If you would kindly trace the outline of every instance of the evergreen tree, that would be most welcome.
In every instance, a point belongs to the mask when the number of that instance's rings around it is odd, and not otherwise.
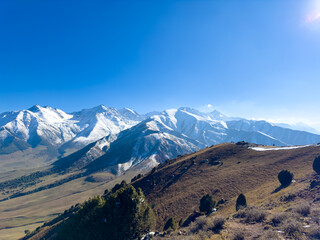
[[[171,229],[175,231],[177,229],[177,225],[173,218],[170,218],[166,223],[163,230],[166,231],[171,228]]]
[[[247,206],[246,199],[245,195],[241,193],[238,197],[236,201],[236,211],[237,211],[241,208],[245,208]]]
[[[199,205],[200,212],[210,213],[216,205],[216,202],[214,201],[212,196],[208,194],[204,196],[203,196],[200,201],[200,207]]]
[[[319,156],[315,158],[313,162],[313,170],[318,174],[320,174],[320,156]]]
[[[281,185],[285,187],[290,185],[292,181],[293,177],[293,175],[290,171],[286,170],[282,170],[278,175],[278,179],[281,184]]]
[[[136,190],[134,187],[123,182],[111,191],[105,200],[101,197],[96,197],[85,202],[79,211],[74,214],[62,225],[58,231],[58,235],[57,239],[66,239],[70,240],[74,239],[81,240],[93,239],[98,240],[106,240],[104,239],[115,240],[140,239],[145,234],[155,229],[156,219],[152,209],[149,206],[141,189]]]

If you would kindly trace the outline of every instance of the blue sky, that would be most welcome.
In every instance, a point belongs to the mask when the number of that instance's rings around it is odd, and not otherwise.
[[[229,115],[293,123],[303,121],[320,129],[320,103],[319,99],[320,83],[320,0],[272,0],[264,1],[258,0],[164,1],[88,1],[32,0],[28,1],[14,0],[1,0],[0,8],[0,112],[27,108],[35,104],[44,105],[60,108],[68,112],[101,104],[118,108],[129,107],[141,113],[183,106],[189,106],[208,111],[212,109],[217,109]]]

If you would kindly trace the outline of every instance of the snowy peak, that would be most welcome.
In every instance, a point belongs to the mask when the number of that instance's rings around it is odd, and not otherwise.
[[[123,108],[119,110],[118,110],[120,114],[121,114],[129,119],[136,121],[140,121],[144,119],[145,117],[140,115],[135,111],[131,109],[127,108]]]
[[[283,146],[312,144],[320,142],[320,135],[284,128],[265,121],[256,121],[229,117],[216,110],[208,113],[204,113],[192,108],[184,107],[141,115],[128,108],[118,109],[101,105],[69,114],[59,109],[55,109],[48,106],[44,107],[36,105],[26,110],[8,112],[0,114],[0,154],[6,154],[40,146],[47,147],[51,160],[61,153],[71,153],[96,142],[99,146],[103,144],[103,149],[95,145],[83,158],[80,162],[85,165],[89,164],[94,167],[99,165],[104,167],[116,164],[121,171],[141,163],[146,160],[152,165],[161,162],[165,159],[198,150],[204,147],[225,142],[245,141],[259,144]],[[94,163],[96,158],[104,160],[98,164]]]
[[[66,148],[78,149],[107,135],[118,133],[123,130],[131,127],[140,122],[122,114],[116,108],[108,108],[102,105],[92,108],[69,114],[59,109],[54,109],[48,106],[42,107],[37,104],[26,110],[7,112],[0,115],[0,128],[10,133],[10,138],[14,137],[27,142],[34,147],[38,145],[53,146],[56,148],[62,147],[64,151]],[[0,142],[8,142],[8,134],[1,133]]]

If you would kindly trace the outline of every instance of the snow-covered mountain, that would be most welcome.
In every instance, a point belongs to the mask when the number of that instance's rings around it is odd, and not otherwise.
[[[68,153],[81,150],[68,157],[60,159],[56,163],[63,168],[87,169],[89,172],[109,168],[116,172],[122,172],[134,166],[150,167],[162,162],[166,159],[198,150],[207,146],[225,142],[245,141],[260,144],[282,146],[311,144],[320,142],[320,135],[284,128],[265,121],[255,121],[229,117],[217,111],[209,113],[203,113],[191,108],[170,109],[162,112],[153,112],[142,116],[130,109],[126,108],[118,110],[101,105],[96,107],[68,114],[61,110],[48,107],[35,106],[27,110],[4,113],[0,115],[0,153],[10,153],[32,148],[36,149],[40,146],[45,146],[51,154],[48,158],[52,159],[62,153]]]
[[[58,109],[54,109],[50,107],[41,107],[36,105],[27,110],[2,113],[0,116],[0,154],[2,149],[6,154],[18,150],[24,150],[29,147],[37,148],[40,144],[59,151],[69,149],[77,150],[101,138],[110,134],[116,134],[139,123],[136,116],[130,115],[123,110],[119,111],[113,108],[108,108],[102,105],[89,109],[85,109],[79,112],[68,114]],[[128,113],[131,110],[127,109]]]

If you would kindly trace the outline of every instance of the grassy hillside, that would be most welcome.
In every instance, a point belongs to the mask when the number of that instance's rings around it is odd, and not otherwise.
[[[193,154],[177,157],[159,166],[146,175],[134,181],[133,186],[142,189],[149,203],[153,206],[157,219],[157,229],[162,230],[165,222],[172,216],[177,222],[181,219],[185,220],[188,216],[199,209],[199,202],[202,196],[209,193],[218,201],[223,198],[227,202],[220,206],[217,214],[229,219],[226,224],[228,228],[222,232],[227,240],[236,229],[241,228],[251,239],[261,235],[268,222],[256,224],[247,224],[240,218],[235,218],[235,201],[239,193],[245,193],[248,205],[261,208],[268,213],[268,219],[278,211],[289,211],[296,205],[307,203],[316,211],[320,206],[317,205],[320,201],[314,203],[316,197],[320,197],[318,189],[310,189],[310,181],[316,178],[312,168],[313,159],[320,154],[320,146],[311,146],[287,150],[258,151],[250,149],[248,144],[237,144],[229,143],[210,147]],[[281,189],[276,175],[283,169],[287,169],[294,173],[294,181],[289,187]],[[31,239],[38,239],[45,235],[43,231],[54,230],[54,225],[41,230]],[[297,196],[293,201],[283,201],[289,194]]]
[[[154,172],[137,181],[132,184],[136,187],[141,187],[149,201],[155,205],[155,211],[158,216],[158,227],[161,228],[166,220],[170,217],[177,219],[183,218],[184,219],[198,207],[200,199],[203,195],[208,193],[212,194],[217,201],[222,198],[228,201],[224,208],[220,210],[227,214],[234,212],[234,198],[241,192],[245,193],[249,195],[249,202],[254,204],[265,200],[279,185],[277,177],[278,173],[283,169],[287,169],[294,173],[296,178],[301,178],[312,173],[312,162],[314,158],[320,154],[320,146],[313,146],[302,148],[288,150],[266,151],[257,151],[249,149],[247,145],[238,145],[230,143],[211,147],[190,155],[172,160],[161,166]],[[254,192],[263,189],[258,195]]]

